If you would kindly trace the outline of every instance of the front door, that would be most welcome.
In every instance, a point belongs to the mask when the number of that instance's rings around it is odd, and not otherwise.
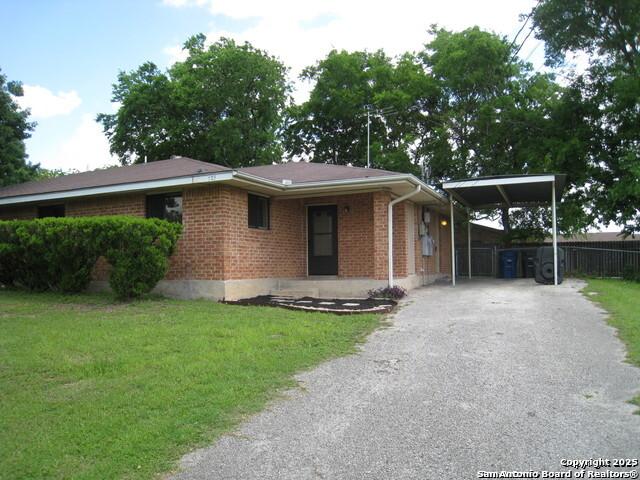
[[[337,207],[334,205],[324,205],[322,206],[308,206],[308,271],[309,275],[338,275]]]

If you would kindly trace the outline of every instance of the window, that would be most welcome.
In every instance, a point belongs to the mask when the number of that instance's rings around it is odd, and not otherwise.
[[[59,204],[57,205],[50,205],[42,206],[38,207],[38,218],[57,217],[65,217],[65,204]]]
[[[248,226],[253,228],[269,229],[269,198],[257,195],[248,194]]]
[[[158,218],[178,223],[182,223],[182,197],[181,193],[171,193],[167,194],[149,195],[146,198],[146,218]]]

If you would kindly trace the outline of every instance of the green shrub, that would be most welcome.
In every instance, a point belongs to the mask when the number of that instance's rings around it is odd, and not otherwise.
[[[83,290],[89,284],[91,271],[99,255],[99,248],[94,239],[96,226],[90,219],[76,218],[49,218],[29,221],[0,222],[0,282],[10,285],[16,285],[31,290],[41,291],[48,290],[67,292],[75,292]]]
[[[45,278],[51,290],[66,292],[76,292],[84,290],[87,286],[91,279],[91,271],[96,262],[100,252],[100,246],[95,242],[96,224],[89,218],[47,218],[34,221],[36,236],[40,237],[43,245],[37,245],[37,251],[28,253],[27,258],[33,258],[36,254],[40,254]],[[38,280],[32,279],[33,284]],[[23,229],[18,229],[19,233]]]
[[[114,268],[110,278],[110,285],[118,297],[125,299],[139,296],[150,291],[164,275],[168,267],[168,257],[172,253],[181,231],[181,226],[160,220],[116,216],[108,217],[53,218],[22,221],[0,222],[0,283],[38,291],[49,290],[65,292],[79,292],[86,288],[91,278],[91,272],[99,256],[104,255]]]
[[[173,252],[181,231],[181,225],[157,219],[144,219],[129,217],[103,217],[104,226],[100,243],[105,246],[103,254],[112,267],[109,281],[112,289],[120,299],[126,299],[138,297],[151,291],[159,280],[163,278],[168,268],[168,258]]]
[[[14,285],[16,278],[16,274],[18,266],[18,260],[20,257],[15,232],[14,222],[5,221],[0,223],[0,284],[7,285]]]

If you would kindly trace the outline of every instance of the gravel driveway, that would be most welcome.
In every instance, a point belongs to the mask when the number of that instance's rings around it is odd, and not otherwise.
[[[603,312],[577,292],[584,284],[570,279],[559,287],[541,286],[526,280],[507,281],[487,280],[460,283],[457,287],[433,286],[412,292],[402,309],[391,318],[391,326],[374,332],[358,354],[330,361],[297,377],[302,387],[291,391],[212,446],[184,456],[177,479],[408,479],[477,478],[478,470],[561,470],[560,459],[623,458],[640,456],[640,415],[633,415],[634,407],[626,402],[640,389],[640,370],[624,363],[625,349],[605,320]]]

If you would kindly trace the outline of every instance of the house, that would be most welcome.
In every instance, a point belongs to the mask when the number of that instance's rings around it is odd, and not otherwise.
[[[84,216],[120,214],[163,218],[183,223],[183,231],[166,276],[157,286],[157,292],[183,298],[234,299],[262,294],[290,292],[326,297],[361,297],[370,289],[396,284],[409,289],[435,280],[450,273],[450,233],[448,223],[449,199],[413,175],[366,168],[299,162],[232,169],[183,157],[167,160],[75,174],[0,188],[0,219],[25,219],[53,216]],[[93,287],[105,286],[110,266],[101,260],[95,267]],[[421,241],[428,233],[430,242]]]

